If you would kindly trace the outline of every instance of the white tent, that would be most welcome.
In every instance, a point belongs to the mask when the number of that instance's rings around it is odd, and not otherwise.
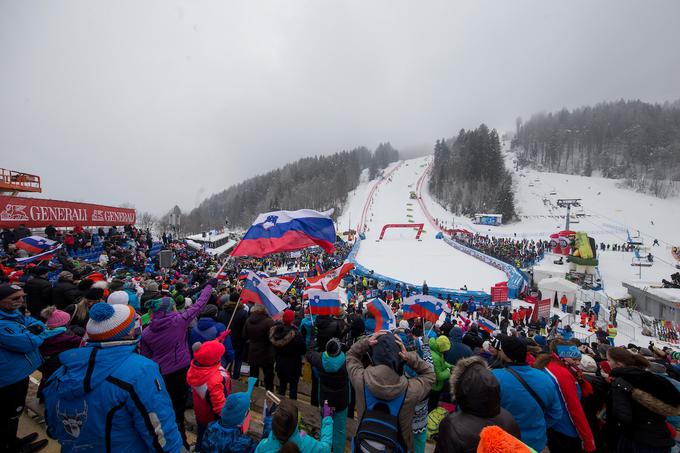
[[[552,303],[556,298],[558,302],[561,301],[563,295],[567,297],[567,306],[574,306],[576,299],[576,297],[580,290],[580,286],[563,278],[552,277],[554,278],[545,278],[538,283],[538,288],[541,293],[543,300],[550,299]]]

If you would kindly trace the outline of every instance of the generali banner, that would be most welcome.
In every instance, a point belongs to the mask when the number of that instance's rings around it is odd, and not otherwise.
[[[44,227],[50,225],[57,227],[92,226],[120,226],[136,223],[136,213],[135,209],[121,208],[101,205],[54,200],[6,196],[0,196],[0,227],[13,228],[23,224],[30,228]]]

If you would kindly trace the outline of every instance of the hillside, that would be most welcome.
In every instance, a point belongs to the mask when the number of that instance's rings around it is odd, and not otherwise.
[[[595,172],[610,178],[623,178],[628,187],[663,198],[674,194],[677,190],[677,183],[680,179],[680,103],[651,104],[640,101],[628,101],[620,100],[572,110],[563,109],[557,113],[537,114],[524,123],[518,117],[516,135],[512,143],[513,148],[517,153],[519,165],[559,173],[565,173],[589,176]]]
[[[281,168],[246,180],[207,198],[196,208],[181,218],[181,224],[184,231],[197,232],[224,226],[226,218],[232,227],[247,227],[260,212],[285,209],[294,210],[302,207],[323,211],[334,207],[338,215],[349,193],[358,186],[362,171],[366,170],[370,179],[374,179],[378,172],[392,162],[398,160],[400,154],[389,143],[379,144],[374,152],[362,147],[328,156],[318,156],[300,159]]]

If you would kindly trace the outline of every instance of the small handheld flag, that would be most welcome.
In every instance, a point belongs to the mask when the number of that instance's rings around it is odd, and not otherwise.
[[[477,320],[478,327],[483,330],[491,334],[495,331],[499,329],[498,325],[497,325],[485,317],[480,316]]]
[[[394,314],[389,306],[385,302],[378,298],[376,298],[369,301],[366,305],[366,309],[372,314],[376,321],[375,332],[384,331],[390,331],[396,329],[396,319]]]
[[[404,315],[404,319],[408,319],[417,317],[421,317],[434,323],[438,321],[442,313],[445,312],[450,313],[450,309],[445,301],[429,295],[419,295],[421,294],[408,297],[403,300],[402,307]]]
[[[339,315],[341,311],[341,306],[338,294],[333,292],[326,292],[313,290],[307,292],[310,312],[313,315]]]
[[[244,286],[241,292],[240,299],[243,303],[248,302],[264,305],[270,316],[275,316],[282,312],[288,305],[276,295],[269,287],[265,279],[260,277],[251,271],[246,271],[249,273],[246,277]]]

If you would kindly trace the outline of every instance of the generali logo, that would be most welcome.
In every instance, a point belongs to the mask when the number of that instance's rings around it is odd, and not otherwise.
[[[7,204],[4,209],[0,214],[0,220],[5,221],[28,221],[29,217],[26,211],[27,207],[26,205]]]

